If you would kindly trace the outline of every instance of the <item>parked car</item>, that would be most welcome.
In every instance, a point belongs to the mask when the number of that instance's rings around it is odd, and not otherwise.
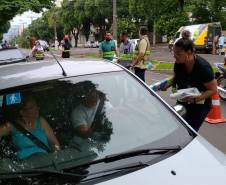
[[[34,62],[10,65],[0,67],[0,97],[1,101],[0,112],[0,123],[4,126],[6,122],[13,125],[18,118],[18,113],[22,114],[25,109],[20,109],[24,102],[29,97],[35,99],[37,103],[35,115],[41,113],[41,118],[46,120],[52,128],[61,145],[61,151],[43,151],[22,160],[16,159],[17,153],[10,137],[2,137],[0,141],[0,185],[21,183],[25,185],[32,184],[86,184],[115,185],[138,185],[142,184],[169,185],[214,185],[225,185],[226,179],[226,156],[209,143],[197,133],[164,101],[144,83],[133,74],[119,65],[100,60],[82,59],[77,60],[69,59],[61,63],[62,67],[55,61],[48,61],[41,63]],[[25,137],[27,132],[17,132]],[[26,111],[32,111],[33,107],[27,107]],[[37,141],[33,143],[37,147],[41,146]],[[84,135],[85,130],[89,132]]]
[[[135,48],[136,48],[138,44],[140,39],[131,39],[130,41],[133,43],[134,47]]]
[[[97,41],[87,41],[85,44],[85,48],[98,48],[99,46],[99,42]]]
[[[13,48],[0,49],[0,65],[11,64],[21,62],[25,62],[27,61],[26,57],[27,58],[25,54],[21,52],[22,51],[16,48],[12,47]]]
[[[47,41],[43,40],[38,40],[43,48],[45,52],[46,51],[49,51],[49,43],[48,45]]]

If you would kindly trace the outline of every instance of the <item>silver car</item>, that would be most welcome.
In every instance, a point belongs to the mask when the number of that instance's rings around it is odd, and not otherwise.
[[[226,156],[210,144],[190,127],[179,115],[145,84],[130,72],[118,65],[99,60],[84,59],[76,61],[70,59],[59,63],[52,61],[37,63],[20,63],[12,65],[0,66],[0,133],[1,137],[0,144],[0,184],[90,184],[113,185],[136,185],[141,184],[170,185],[226,185]],[[33,104],[27,104],[26,100],[32,100]],[[35,118],[35,122],[29,122],[30,118]],[[6,135],[5,129],[11,130]],[[50,135],[56,138],[52,141]]]

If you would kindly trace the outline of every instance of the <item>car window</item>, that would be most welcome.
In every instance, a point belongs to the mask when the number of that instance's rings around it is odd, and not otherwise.
[[[51,168],[55,164],[61,169],[72,167],[109,155],[145,147],[184,146],[191,138],[187,130],[173,113],[171,112],[141,84],[131,76],[125,72],[114,72],[76,77],[39,83],[2,91],[0,97],[1,108],[0,111],[0,134],[3,136],[0,142],[0,169],[9,172],[16,169],[45,168]],[[18,128],[17,123],[27,128],[46,145],[51,149],[51,152],[47,151],[38,144],[31,143],[29,139]],[[46,131],[46,125],[51,128],[52,132],[48,129]],[[8,128],[7,134],[3,128]]]

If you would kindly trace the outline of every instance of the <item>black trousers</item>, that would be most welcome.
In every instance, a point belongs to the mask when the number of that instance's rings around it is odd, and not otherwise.
[[[147,69],[142,69],[135,67],[134,70],[136,75],[144,82],[145,82],[145,70]]]
[[[62,54],[62,58],[70,58],[70,52],[64,52],[63,50]]]
[[[210,103],[200,104],[183,104],[185,107],[187,111],[186,115],[182,117],[189,123],[189,124],[194,130],[198,131],[202,125],[202,124],[207,116],[209,112],[211,109],[211,103],[209,102]]]

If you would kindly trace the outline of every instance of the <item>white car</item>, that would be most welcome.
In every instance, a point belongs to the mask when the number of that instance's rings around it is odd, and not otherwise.
[[[209,143],[197,133],[164,101],[144,83],[133,74],[119,65],[100,60],[88,59],[80,59],[76,61],[71,59],[59,63],[52,60],[40,63],[31,62],[0,66],[0,96],[1,104],[0,109],[1,131],[8,123],[14,130],[7,135],[13,137],[2,137],[0,141],[0,185],[25,184],[49,185],[56,184],[74,184],[127,185],[226,185],[226,156]],[[48,131],[51,127],[54,133],[59,142],[60,146],[51,145],[45,133],[49,133],[44,126],[36,120],[45,120],[45,125],[49,124]],[[31,122],[34,126],[29,129],[29,133],[18,127],[18,124],[25,125],[22,118],[35,118],[35,122]],[[35,135],[36,139],[30,136]],[[28,100],[32,100],[30,104]]]
[[[49,43],[48,45],[47,41],[43,40],[38,40],[42,47],[43,47],[44,51],[49,51]]]
[[[130,40],[134,46],[135,49],[136,47],[137,46],[140,39],[130,39]]]

